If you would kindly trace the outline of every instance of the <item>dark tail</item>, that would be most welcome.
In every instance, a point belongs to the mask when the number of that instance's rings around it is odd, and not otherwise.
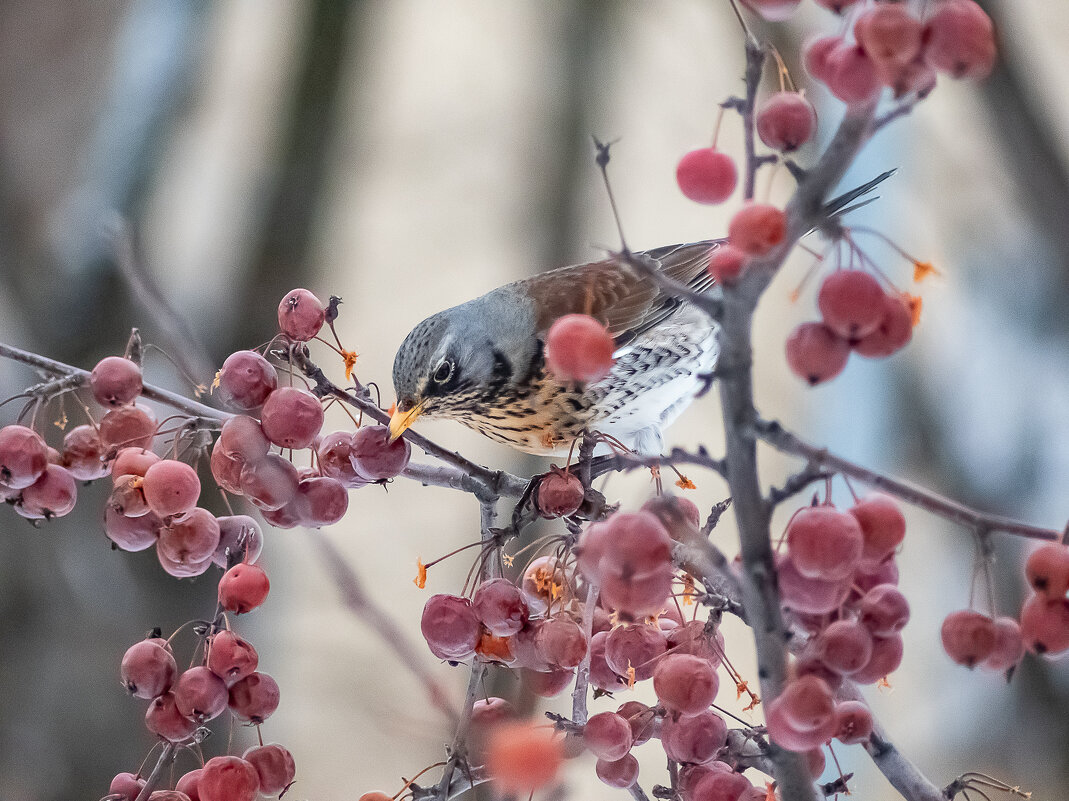
[[[898,170],[894,168],[885,172],[864,184],[837,197],[827,202],[824,207],[828,217],[847,213],[868,204],[877,198],[871,198],[855,205],[851,205],[855,201],[874,190],[877,186],[890,177]]]

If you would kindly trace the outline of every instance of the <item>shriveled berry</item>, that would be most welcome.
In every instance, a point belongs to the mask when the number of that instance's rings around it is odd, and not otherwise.
[[[109,356],[100,361],[90,373],[90,389],[97,402],[104,406],[117,406],[131,403],[142,393],[142,369],[131,360],[116,356]]]
[[[307,341],[315,337],[325,322],[326,310],[323,304],[313,293],[306,289],[300,288],[291,291],[283,298],[278,307],[278,322],[281,331],[293,341]]]
[[[239,563],[225,572],[218,585],[218,599],[223,608],[236,614],[246,613],[260,606],[265,601],[271,585],[266,574],[258,565]]]
[[[400,474],[407,467],[411,454],[411,447],[406,439],[398,438],[391,443],[389,430],[386,426],[377,425],[361,427],[353,434],[350,453],[351,464],[358,475],[370,482],[389,480]]]
[[[704,204],[720,204],[731,196],[737,184],[737,168],[734,160],[728,154],[710,147],[696,149],[685,154],[678,163],[676,175],[678,184],[683,195],[693,201]]]
[[[47,447],[42,437],[33,430],[21,425],[14,424],[0,428],[0,483],[14,489],[22,489],[30,486],[43,474],[48,464]]]
[[[259,778],[255,767],[244,759],[232,756],[219,756],[211,759],[204,764],[198,786],[201,801],[253,801],[259,789]]]
[[[269,452],[270,442],[264,432],[258,419],[245,415],[235,415],[227,420],[222,427],[216,447],[220,447],[227,455],[245,462],[254,461],[265,456]]]
[[[234,715],[241,720],[257,724],[262,723],[277,709],[280,699],[280,691],[274,679],[266,673],[254,672],[229,687],[229,706]]]
[[[598,381],[608,375],[614,364],[615,343],[611,335],[603,324],[589,315],[581,314],[568,314],[559,318],[552,324],[546,337],[545,356],[547,367],[560,381],[585,383]]]
[[[235,560],[252,564],[256,562],[263,548],[263,535],[259,523],[247,514],[216,517],[220,532],[219,542],[213,555],[213,562],[226,570]]]
[[[366,485],[369,481],[357,473],[350,458],[353,434],[346,431],[336,431],[323,436],[317,447],[318,464],[322,475],[338,479],[348,488],[356,488]]]
[[[102,418],[99,425],[99,434],[102,445],[109,449],[116,449],[129,447],[146,449],[150,447],[156,431],[157,423],[156,416],[148,406],[137,403],[111,408]]]
[[[105,508],[104,530],[106,535],[118,548],[130,552],[142,551],[156,544],[158,534],[163,525],[161,520],[151,512],[134,518],[124,516],[119,509],[109,504]]]
[[[794,329],[787,339],[785,349],[788,365],[793,373],[813,386],[833,378],[840,374],[847,364],[850,352],[849,343],[822,323],[808,322],[801,324]]]
[[[555,467],[551,472],[545,475],[538,484],[535,499],[536,507],[542,516],[551,519],[572,515],[579,509],[585,497],[585,490],[580,479],[576,475]]]
[[[17,514],[30,519],[50,519],[64,516],[73,510],[77,497],[77,487],[73,476],[65,468],[49,463],[42,474],[29,486],[22,490],[21,500],[15,507]]]
[[[171,561],[183,565],[190,565],[210,562],[219,543],[220,533],[218,522],[210,512],[200,507],[195,507],[188,512],[172,518],[160,529],[157,542],[157,550]]]
[[[750,256],[763,256],[783,241],[786,235],[786,218],[783,211],[769,204],[759,203],[750,201],[734,214],[729,224],[728,242]]]
[[[75,479],[82,481],[91,481],[108,475],[112,469],[106,459],[106,450],[100,440],[97,429],[89,425],[82,425],[70,429],[64,437],[62,460],[64,465]]]
[[[177,707],[173,693],[167,692],[152,700],[146,712],[145,720],[147,728],[154,734],[171,742],[180,742],[189,738],[196,730],[198,725],[180,712]]]
[[[489,631],[498,636],[509,636],[515,634],[522,629],[529,616],[528,606],[520,589],[507,579],[501,578],[492,578],[481,583],[474,593],[472,599],[472,607],[479,620]]]
[[[206,665],[215,675],[222,679],[228,688],[255,671],[258,665],[258,655],[254,647],[246,640],[228,630],[217,632],[210,640]]]
[[[128,648],[122,659],[120,668],[121,680],[124,686],[131,695],[145,699],[154,698],[171,689],[177,675],[177,665],[172,653],[153,640],[143,640]]]
[[[615,628],[609,632],[606,642],[605,658],[608,666],[620,676],[629,676],[629,669],[633,670],[635,679],[641,681],[652,677],[657,666],[659,658],[665,653],[667,646],[665,635],[658,629],[642,624],[629,624]]]
[[[258,775],[259,781],[259,792],[264,795],[271,795],[280,793],[293,782],[295,774],[295,763],[291,753],[285,748],[278,744],[269,744],[249,748],[243,755],[243,759],[254,766]]]
[[[816,131],[817,119],[814,107],[800,92],[780,91],[767,98],[756,110],[755,123],[757,132],[762,141],[769,147],[784,152],[792,152],[812,139]]]
[[[439,658],[449,660],[458,660],[467,658],[473,653],[480,640],[480,623],[471,602],[466,598],[445,594],[438,594],[431,597],[424,606],[421,621],[421,630],[432,652]]]
[[[576,668],[587,653],[587,642],[581,626],[573,619],[566,615],[557,615],[546,620],[539,629],[535,641],[536,647],[545,659],[553,666],[563,668]]]
[[[299,483],[297,493],[291,503],[301,524],[313,528],[319,528],[339,522],[344,516],[348,508],[348,493],[344,485],[338,479],[322,476],[302,479]]]

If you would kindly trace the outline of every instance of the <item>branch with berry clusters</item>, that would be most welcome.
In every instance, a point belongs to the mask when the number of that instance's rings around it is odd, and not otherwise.
[[[355,358],[332,330],[339,306],[297,288],[279,306],[280,333],[265,349],[232,353],[216,376],[216,396],[233,411],[223,411],[143,382],[136,334],[125,357],[107,357],[89,372],[0,343],[0,354],[49,376],[16,397],[26,402],[15,423],[0,429],[0,497],[33,522],[61,517],[75,506],[77,480],[112,479],[104,531],[119,549],[155,549],[163,570],[180,579],[222,568],[212,620],[192,622],[191,668],[179,674],[173,649],[182,629],[165,639],[158,632],[130,647],[119,668],[132,695],[150,701],[145,723],[161,742],[154,770],[116,775],[108,797],[114,801],[230,801],[286,792],[297,774],[294,759],[284,746],[264,743],[185,773],[163,797],[156,789],[179,751],[196,751],[211,721],[226,712],[259,730],[281,701],[279,689],[230,620],[263,605],[271,585],[257,561],[265,537],[258,519],[246,514],[215,516],[200,506],[202,458],[227,499],[244,499],[271,526],[321,528],[344,519],[351,490],[403,478],[472,494],[480,505],[479,535],[469,579],[457,594],[436,594],[425,603],[420,630],[432,654],[448,665],[469,664],[468,692],[457,705],[326,538],[315,539],[348,608],[377,631],[455,728],[445,759],[406,780],[394,795],[370,791],[360,801],[446,801],[490,781],[500,794],[522,796],[557,783],[567,744],[594,754],[600,781],[646,800],[633,748],[657,739],[668,761],[667,784],[649,784],[653,797],[683,801],[805,801],[851,791],[849,774],[818,785],[832,741],[862,745],[904,799],[927,801],[1018,789],[978,773],[965,773],[940,790],[896,749],[861,699],[856,686],[881,682],[900,665],[909,604],[899,588],[895,555],[905,536],[905,520],[894,497],[976,530],[984,555],[993,532],[1050,540],[1031,554],[1024,571],[1035,592],[1017,620],[964,610],[947,617],[941,632],[946,653],[963,665],[1010,673],[1025,654],[1069,651],[1069,553],[1058,531],[983,513],[833,455],[760,418],[754,396],[752,326],[757,303],[802,237],[815,230],[844,245],[849,257],[824,279],[817,299],[823,320],[799,326],[786,343],[788,366],[809,385],[833,379],[852,355],[885,358],[909,343],[920,301],[881,281],[841,215],[882,177],[830,206],[826,199],[874,132],[907,113],[933,89],[936,70],[958,77],[983,75],[994,56],[990,22],[972,0],[943,0],[917,13],[906,3],[817,0],[853,22],[853,39],[825,36],[806,49],[806,69],[848,107],[818,161],[806,170],[791,155],[815,133],[816,113],[780,64],[780,91],[757,102],[769,53],[734,5],[745,35],[745,94],[721,105],[739,114],[744,128],[743,205],[731,220],[727,239],[712,242],[708,272],[721,287],[716,294],[683,285],[623,246],[616,261],[719,322],[721,356],[714,376],[727,438],[724,456],[678,450],[659,458],[634,455],[595,431],[583,437],[577,461],[530,480],[475,463],[411,430],[391,436],[390,416],[351,373]],[[694,503],[659,493],[638,511],[620,511],[591,484],[606,473],[648,468],[659,470],[684,466],[708,469],[726,480],[741,542],[738,568],[710,538],[729,502],[714,506],[704,524]],[[573,314],[547,334],[548,367],[563,380],[591,383],[611,367],[615,342],[599,321]],[[683,194],[701,203],[722,203],[736,192],[738,168],[715,144],[684,155],[676,173]],[[542,726],[519,720],[509,701],[484,695],[484,677],[500,668],[520,673],[527,692],[550,699],[571,688],[570,718],[553,712]],[[775,507],[837,475],[880,489],[841,512],[829,500],[799,508],[775,547],[770,522]],[[737,616],[754,631],[760,687],[755,690],[733,664],[719,626],[724,613]],[[54,403],[76,398],[90,422],[66,431],[61,450],[48,447],[40,432]],[[758,442],[805,460],[805,467],[779,487],[761,489]],[[754,199],[761,169],[784,164],[799,184],[784,210]],[[627,700],[614,710],[590,714],[589,702],[628,691],[651,682],[656,704]],[[350,383],[340,387],[312,358],[313,339],[338,354]],[[322,433],[325,406],[352,408],[354,429]],[[778,20],[801,0],[745,0],[751,11]],[[521,548],[518,539],[538,517],[562,521],[550,534]],[[733,713],[719,691],[725,676],[747,705]],[[498,504],[516,500],[508,525],[497,526]],[[160,422],[143,397],[177,412]],[[294,466],[294,450],[311,452],[311,467]],[[105,410],[98,422],[87,404],[86,392]],[[598,144],[598,164],[606,170],[610,150]],[[418,565],[417,584],[423,588],[430,563]],[[411,463],[411,444],[432,461]],[[327,324],[335,345],[318,337]],[[758,139],[775,153],[758,154]]]

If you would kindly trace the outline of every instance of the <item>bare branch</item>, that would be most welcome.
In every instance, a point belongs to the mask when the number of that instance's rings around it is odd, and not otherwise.
[[[163,771],[168,763],[173,762],[176,752],[176,744],[172,742],[167,742],[164,745],[156,764],[139,793],[134,801],[147,801],[161,780]]]
[[[820,465],[826,470],[844,475],[880,489],[933,514],[980,532],[1001,532],[1033,539],[1057,541],[1063,536],[1061,531],[1036,526],[1002,516],[983,513],[928,490],[922,489],[856,464],[805,442],[775,421],[755,420],[752,426],[756,435],[777,450],[803,457],[812,465]]]

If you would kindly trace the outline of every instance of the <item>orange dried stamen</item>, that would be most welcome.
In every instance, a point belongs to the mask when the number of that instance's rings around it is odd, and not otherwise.
[[[905,293],[904,297],[911,313],[911,322],[914,327],[919,324],[923,303],[921,296],[916,296]]]
[[[695,604],[696,593],[695,586],[695,580],[688,572],[682,575],[683,591],[682,604],[685,606],[691,606]]]
[[[692,490],[696,489],[696,485],[687,477],[681,474],[679,478],[675,483],[675,486],[684,490]]]
[[[766,788],[766,792],[765,801],[776,801],[775,789],[775,785],[769,781],[765,781]]]
[[[348,351],[343,349],[340,351],[345,367],[345,376],[347,381],[351,380],[353,368],[358,355],[355,351]]]
[[[425,588],[427,576],[427,567],[423,564],[421,559],[417,559],[417,576],[413,581],[416,586],[421,589]]]
[[[636,681],[636,672],[634,668],[629,662],[628,667],[626,672],[627,682],[628,689],[633,689],[635,685]]]
[[[877,689],[890,691],[893,690],[893,687],[886,676],[879,679],[876,685]]]
[[[216,372],[213,380],[210,386],[210,392],[219,387],[220,385],[220,378],[221,370]]]
[[[913,261],[914,270],[913,281],[918,284],[929,277],[942,275],[942,273],[929,262]]]

